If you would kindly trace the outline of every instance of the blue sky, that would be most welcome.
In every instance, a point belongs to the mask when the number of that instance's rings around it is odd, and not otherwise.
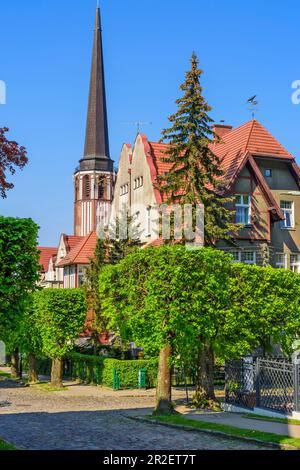
[[[217,0],[210,2],[199,0],[101,0],[111,152],[117,164],[122,142],[133,142],[137,130],[127,122],[139,120],[153,122],[142,129],[152,140],[159,139],[161,129],[167,125],[167,117],[175,110],[174,101],[180,94],[178,88],[183,79],[193,50],[198,54],[201,66],[205,72],[202,82],[205,96],[213,108],[212,117],[217,121],[224,119],[226,123],[237,126],[251,118],[245,102],[251,96],[257,93],[259,101],[258,119],[300,160],[300,106],[293,105],[291,99],[291,83],[300,78],[299,46],[300,42],[299,14],[300,8],[298,0],[253,0],[249,3],[238,0]],[[83,150],[94,18],[96,0],[15,0],[11,2],[1,1],[1,47],[0,80],[5,80],[7,87],[7,104],[0,106],[0,126],[8,126],[11,130],[10,136],[27,147],[31,164],[13,178],[15,189],[9,193],[7,200],[0,200],[0,214],[33,218],[40,226],[40,243],[45,246],[56,245],[60,232],[73,233],[73,193],[72,176]]]

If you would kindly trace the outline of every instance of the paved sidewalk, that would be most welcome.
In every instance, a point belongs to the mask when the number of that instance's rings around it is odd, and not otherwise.
[[[176,408],[185,418],[219,424],[231,426],[238,428],[270,433],[292,437],[296,438],[300,438],[300,425],[287,424],[248,418],[244,417],[242,414],[236,413],[222,412],[218,413],[208,412],[194,411],[184,406],[180,406]]]

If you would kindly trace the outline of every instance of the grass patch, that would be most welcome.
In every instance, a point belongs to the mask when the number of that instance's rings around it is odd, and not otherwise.
[[[11,378],[11,374],[9,373],[4,372],[0,370],[0,378]]]
[[[15,450],[17,449],[12,445],[5,442],[0,439],[0,451],[4,451]]]
[[[68,389],[68,387],[58,388],[52,387],[50,383],[46,382],[39,382],[35,384],[33,384],[30,386],[36,388],[39,390],[47,392],[56,392],[67,391]]]
[[[300,438],[294,438],[286,436],[252,430],[237,428],[232,426],[202,421],[198,421],[186,418],[182,416],[172,415],[173,416],[149,417],[153,421],[169,424],[184,426],[191,428],[202,430],[214,431],[223,433],[229,436],[234,436],[244,438],[249,438],[261,441],[263,443],[272,443],[284,446],[289,446],[300,449]]]
[[[246,418],[258,420],[260,420],[272,422],[276,422],[286,424],[300,425],[300,420],[298,420],[290,418],[270,417],[254,414],[243,414],[242,416]]]

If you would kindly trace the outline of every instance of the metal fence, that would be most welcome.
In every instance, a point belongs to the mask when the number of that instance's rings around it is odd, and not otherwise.
[[[263,358],[248,358],[238,361],[227,363],[225,370],[225,399],[226,403],[241,407],[248,409],[261,408],[287,414],[291,414],[295,411],[300,411],[300,398],[299,394],[300,384],[300,367],[298,363],[279,358],[273,358],[269,359]]]

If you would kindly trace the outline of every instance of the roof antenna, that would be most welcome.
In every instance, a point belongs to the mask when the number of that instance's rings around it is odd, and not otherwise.
[[[257,106],[258,104],[257,95],[255,95],[253,96],[247,100],[247,103],[249,106],[248,110],[251,112],[252,118],[254,120],[256,113],[258,110]]]
[[[122,124],[132,125],[136,126],[137,130],[137,134],[140,133],[141,127],[141,126],[148,125],[152,125],[152,122],[138,121],[131,121],[127,122],[122,122]]]

